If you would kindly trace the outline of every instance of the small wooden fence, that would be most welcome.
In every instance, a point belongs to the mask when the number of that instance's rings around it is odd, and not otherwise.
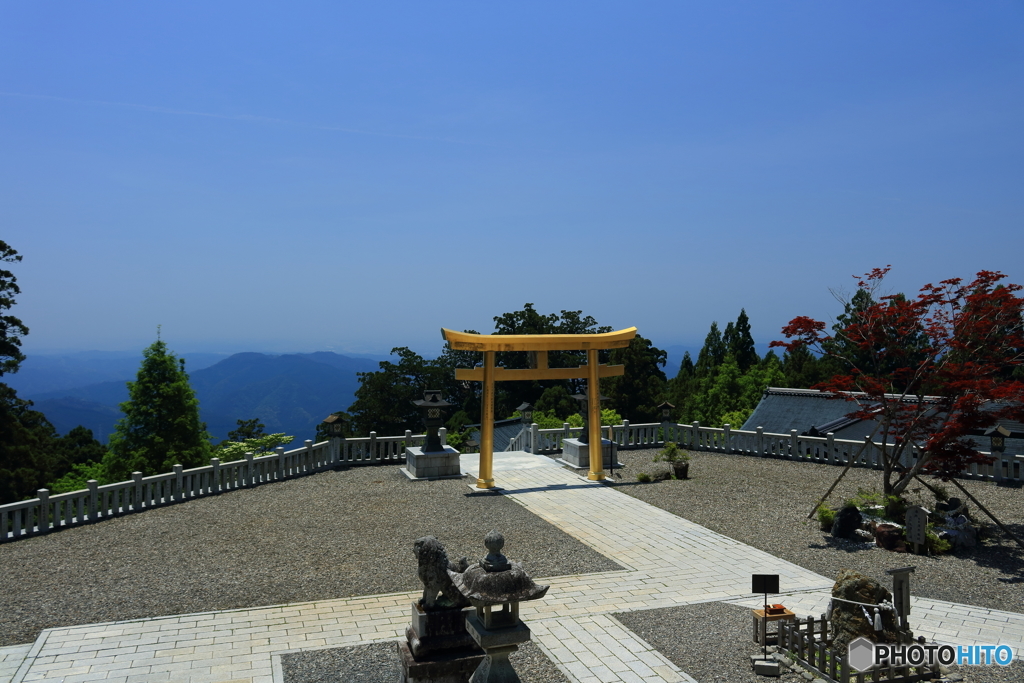
[[[882,667],[858,673],[849,665],[847,653],[833,653],[828,635],[828,618],[823,614],[819,620],[809,616],[806,620],[779,621],[779,648],[794,656],[801,666],[813,672],[830,683],[863,683],[884,681],[888,683],[913,683],[932,680],[939,676],[938,665]]]
[[[0,542],[14,540],[205,496],[306,475],[344,465],[362,465],[405,462],[405,447],[421,445],[425,436],[407,432],[402,436],[378,437],[374,431],[369,437],[340,439],[315,444],[308,439],[302,448],[287,451],[281,446],[271,453],[257,457],[250,453],[241,460],[223,463],[213,457],[209,465],[188,469],[176,464],[172,472],[143,477],[141,472],[135,472],[131,481],[102,485],[90,479],[87,489],[52,495],[45,489],[38,490],[36,498],[0,506]],[[446,429],[439,429],[442,444],[446,442]]]

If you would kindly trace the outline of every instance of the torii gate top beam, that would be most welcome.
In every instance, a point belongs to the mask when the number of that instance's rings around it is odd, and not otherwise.
[[[442,334],[453,350],[486,351],[546,351],[601,350],[627,347],[638,331],[635,326],[621,330],[607,333],[589,334],[502,335],[487,335],[467,333],[442,328]]]

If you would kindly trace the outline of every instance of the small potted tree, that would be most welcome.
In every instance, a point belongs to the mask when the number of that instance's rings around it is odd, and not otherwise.
[[[659,462],[664,461],[670,464],[675,479],[687,479],[690,457],[687,453],[679,449],[675,442],[667,442],[663,450],[654,457],[654,462]]]

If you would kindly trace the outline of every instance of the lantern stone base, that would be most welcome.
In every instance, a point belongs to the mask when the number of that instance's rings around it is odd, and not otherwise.
[[[449,446],[444,446],[442,451],[424,453],[421,447],[409,447],[405,448],[406,460],[406,467],[400,469],[412,480],[451,478],[461,478],[467,476],[461,472],[459,456],[460,452]]]
[[[476,644],[465,628],[465,615],[473,608],[458,608],[424,611],[417,604],[412,603],[412,624],[406,631],[407,641],[398,643],[398,652],[402,673],[399,683],[467,683],[486,655]]]
[[[560,460],[572,467],[590,469],[589,444],[585,444],[576,439],[563,439],[562,455]],[[617,461],[617,444],[602,438],[603,469],[611,469],[614,457],[617,467],[623,467]]]
[[[476,614],[469,614],[466,618],[466,630],[485,652],[486,656],[471,677],[468,683],[519,683],[520,679],[509,661],[509,656],[518,649],[519,644],[530,640],[531,634],[529,627],[521,621],[517,621],[514,625],[488,629]]]

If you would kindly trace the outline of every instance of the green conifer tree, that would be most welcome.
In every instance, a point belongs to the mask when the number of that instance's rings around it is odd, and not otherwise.
[[[124,481],[130,479],[132,471],[140,471],[146,476],[170,471],[176,463],[188,468],[207,464],[211,451],[206,425],[199,419],[199,404],[185,371],[185,361],[168,352],[165,343],[159,339],[146,349],[136,381],[128,383],[130,399],[119,406],[125,417],[118,421],[115,433],[110,437],[109,452],[102,461],[109,481]]]

